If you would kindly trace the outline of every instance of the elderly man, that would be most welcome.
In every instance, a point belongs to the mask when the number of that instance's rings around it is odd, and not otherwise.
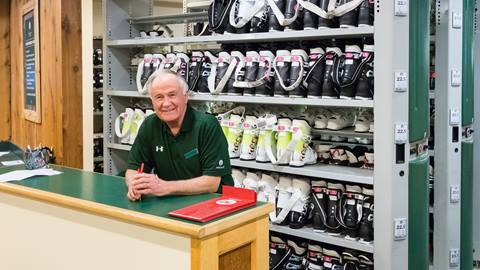
[[[149,93],[155,113],[146,118],[141,127],[129,155],[126,176],[126,183],[128,187],[127,197],[133,201],[140,199],[142,195],[151,194],[158,196],[171,195],[184,195],[214,192],[222,190],[220,184],[233,185],[228,149],[228,145],[221,128],[214,116],[195,110],[188,105],[188,86],[183,79],[174,73],[164,70],[159,70],[152,75],[147,82]],[[144,172],[138,172],[142,166]]]

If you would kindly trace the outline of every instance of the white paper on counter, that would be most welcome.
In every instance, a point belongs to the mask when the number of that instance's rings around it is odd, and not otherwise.
[[[0,151],[0,157],[4,155],[6,155],[10,153],[9,151]]]
[[[0,175],[0,183],[2,182],[15,181],[22,180],[30,177],[37,176],[49,176],[61,174],[62,172],[51,169],[38,169],[34,170],[18,170],[6,173]]]
[[[24,164],[25,163],[21,160],[14,160],[10,161],[6,161],[0,162],[3,166],[11,166]]]

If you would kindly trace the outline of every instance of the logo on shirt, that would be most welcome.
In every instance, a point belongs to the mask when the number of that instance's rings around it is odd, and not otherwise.
[[[224,168],[224,164],[223,160],[219,160],[218,165],[216,168],[217,169],[223,169]]]
[[[161,151],[159,152],[163,152],[164,148],[163,146],[158,147],[160,146],[156,146],[156,152]]]

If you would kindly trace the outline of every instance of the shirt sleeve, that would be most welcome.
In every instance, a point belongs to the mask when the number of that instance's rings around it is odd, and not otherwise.
[[[150,151],[148,135],[147,123],[143,122],[145,123],[141,126],[139,130],[136,138],[134,144],[133,144],[128,156],[127,168],[133,170],[138,170],[141,166],[142,163],[144,163],[144,172],[150,172],[154,166]]]
[[[214,176],[223,176],[230,175],[231,173],[230,161],[228,153],[228,146],[227,141],[217,120],[212,116],[207,118],[202,128],[200,136],[200,158],[203,175]]]

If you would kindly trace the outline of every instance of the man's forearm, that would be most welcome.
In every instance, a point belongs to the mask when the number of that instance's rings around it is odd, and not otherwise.
[[[128,169],[127,170],[125,174],[125,180],[128,187],[129,185],[129,184],[131,181],[134,175],[138,173],[137,171]]]
[[[201,176],[194,178],[185,180],[169,181],[167,185],[168,193],[174,195],[187,195],[207,193],[211,193],[216,192],[220,183],[220,177],[216,176]]]

